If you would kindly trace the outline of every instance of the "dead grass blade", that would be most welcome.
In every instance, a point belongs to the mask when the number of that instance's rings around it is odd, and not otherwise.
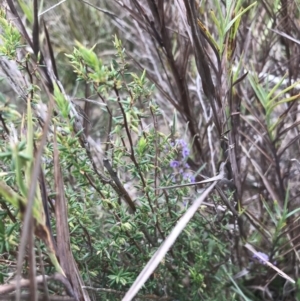
[[[108,16],[114,20],[122,27],[124,26],[119,22],[119,19],[117,15],[105,9],[103,9],[94,5],[93,4],[88,2],[84,0],[79,0],[79,1],[84,3],[101,12]]]
[[[28,243],[29,249],[29,276],[30,282],[29,289],[32,300],[33,301],[37,301],[38,299],[38,290],[36,278],[36,260],[35,255],[34,236],[34,222],[32,217],[30,220],[30,225],[28,237],[29,239]]]
[[[274,164],[274,160],[269,156],[269,154],[264,151],[256,142],[251,139],[251,137],[248,137],[250,136],[241,131],[239,131],[240,135],[241,135],[247,139],[251,144],[255,146],[258,151],[267,159],[270,164]]]
[[[203,47],[203,37],[201,37],[196,14],[196,10],[194,1],[184,0],[187,13],[188,20],[190,20],[194,48],[195,58],[197,69],[202,81],[203,91],[207,97],[210,103],[212,110],[213,110],[214,120],[219,136],[221,136],[221,126],[220,121],[218,117],[216,105],[215,101],[216,97],[216,93],[214,84],[212,78],[210,68],[208,62],[207,63],[208,58]],[[221,108],[223,104],[218,103],[219,108]]]
[[[260,167],[256,162],[256,161],[252,159],[250,155],[243,145],[241,145],[241,147],[243,151],[246,155],[257,172],[261,178],[266,188],[270,194],[274,201],[282,201],[277,194],[273,188],[271,184],[268,180],[264,175]]]
[[[56,243],[53,236],[53,232],[51,228],[50,217],[49,207],[48,202],[48,198],[46,181],[44,173],[41,167],[40,169],[40,174],[39,183],[40,185],[41,197],[43,205],[45,217],[46,226],[49,232],[49,239],[51,239],[51,241],[52,249],[56,250]]]
[[[300,137],[300,134],[299,134],[295,137],[285,145],[280,148],[277,153],[278,158],[280,158],[288,148],[296,142],[297,142]]]
[[[296,39],[284,32],[274,29],[268,28],[270,30],[285,38],[290,40],[291,41],[295,42],[296,44],[300,45],[300,41]]]
[[[57,80],[58,79],[59,81],[58,73],[55,60],[54,53],[52,47],[50,38],[48,30],[46,26],[45,22],[43,22],[45,34],[47,46],[50,58],[50,59],[52,66],[53,72]]]
[[[299,124],[300,126],[300,120],[293,123],[293,124],[279,131],[279,132],[276,138],[275,137],[275,142],[283,135],[287,133],[291,130],[298,126]]]
[[[193,40],[191,30],[188,24],[188,20],[187,20],[185,7],[183,1],[184,0],[176,0],[176,4],[181,18],[183,22],[186,32],[187,32],[190,39],[191,43],[193,43]]]
[[[79,273],[78,269],[71,250],[70,243],[70,237],[68,221],[67,204],[65,197],[64,190],[64,185],[59,162],[59,156],[56,138],[56,130],[54,133],[54,173],[55,177],[56,197],[55,207],[57,238],[57,255],[59,259],[61,266],[65,273],[67,278],[70,282],[73,289],[73,293],[76,300],[81,301],[90,301],[88,294],[81,288],[84,284]]]
[[[34,19],[32,35],[33,46],[33,50],[37,58],[38,56],[40,51],[39,36],[39,28],[38,5],[37,0],[34,0],[33,3],[33,13]]]

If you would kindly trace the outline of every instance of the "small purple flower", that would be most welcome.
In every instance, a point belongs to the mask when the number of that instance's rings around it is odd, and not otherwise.
[[[170,162],[170,167],[174,168],[178,168],[180,164],[178,161],[174,160]]]
[[[195,177],[194,176],[190,176],[190,181],[191,183],[195,183]]]
[[[175,142],[171,142],[170,145],[175,147],[177,151],[175,154],[176,155],[175,160],[170,161],[170,164],[169,162],[170,167],[174,169],[174,173],[176,174],[177,178],[176,178],[178,181],[183,180],[193,183],[195,182],[195,178],[189,170],[190,169],[190,165],[186,162],[187,157],[189,157],[190,153],[190,149],[187,143],[182,139],[176,139]]]
[[[190,150],[186,147],[184,147],[182,151],[182,154],[183,158],[187,158],[189,156],[190,152]]]
[[[269,256],[266,254],[262,252],[257,252],[257,254],[254,254],[252,258],[258,260],[259,263],[264,264],[265,264],[266,261],[269,261]]]
[[[183,173],[183,179],[185,180],[189,179],[189,174],[185,173]]]
[[[175,141],[183,147],[183,148],[186,147],[187,147],[187,143],[182,139],[178,139]]]

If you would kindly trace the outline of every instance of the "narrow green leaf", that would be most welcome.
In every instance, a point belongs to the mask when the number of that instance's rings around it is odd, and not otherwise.
[[[257,2],[256,1],[250,5],[245,9],[243,10],[239,13],[226,25],[225,29],[225,33],[227,33],[231,27],[236,21],[239,18],[245,13],[249,10],[256,5]]]

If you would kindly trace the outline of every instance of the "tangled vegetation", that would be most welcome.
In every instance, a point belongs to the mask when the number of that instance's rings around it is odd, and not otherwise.
[[[300,173],[299,140],[299,79],[300,4],[295,0],[258,1],[240,0],[222,1],[170,0],[77,0],[70,1],[4,0],[0,5],[0,300],[243,300],[300,300],[299,253],[299,177]]]

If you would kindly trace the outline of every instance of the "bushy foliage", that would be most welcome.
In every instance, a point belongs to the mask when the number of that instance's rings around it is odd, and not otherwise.
[[[67,294],[75,300],[120,300],[135,282],[143,268],[160,252],[169,235],[190,211],[196,198],[207,190],[212,181],[216,187],[202,203],[170,249],[161,257],[160,264],[140,286],[136,299],[179,300],[298,300],[298,275],[295,266],[298,262],[298,139],[298,66],[292,64],[291,49],[298,56],[293,39],[283,31],[294,33],[299,26],[286,17],[293,6],[298,19],[298,8],[292,0],[288,5],[278,0],[271,4],[243,1],[170,1],[111,1],[58,3],[66,17],[59,21],[59,13],[39,18],[37,1],[19,1],[19,7],[10,0],[0,6],[0,66],[3,77],[0,99],[0,205],[0,282],[5,285],[15,276],[17,280],[10,289],[0,285],[0,292],[20,294],[19,286],[28,287],[33,301],[39,288],[50,301],[52,294]],[[286,74],[272,69],[272,59],[282,68],[287,60],[290,65]],[[276,23],[277,17],[286,21],[286,28]],[[11,87],[13,91],[5,92],[5,87]],[[98,20],[101,12],[107,17]],[[281,37],[282,41],[274,38],[275,33]],[[45,284],[41,290],[37,283]]]

